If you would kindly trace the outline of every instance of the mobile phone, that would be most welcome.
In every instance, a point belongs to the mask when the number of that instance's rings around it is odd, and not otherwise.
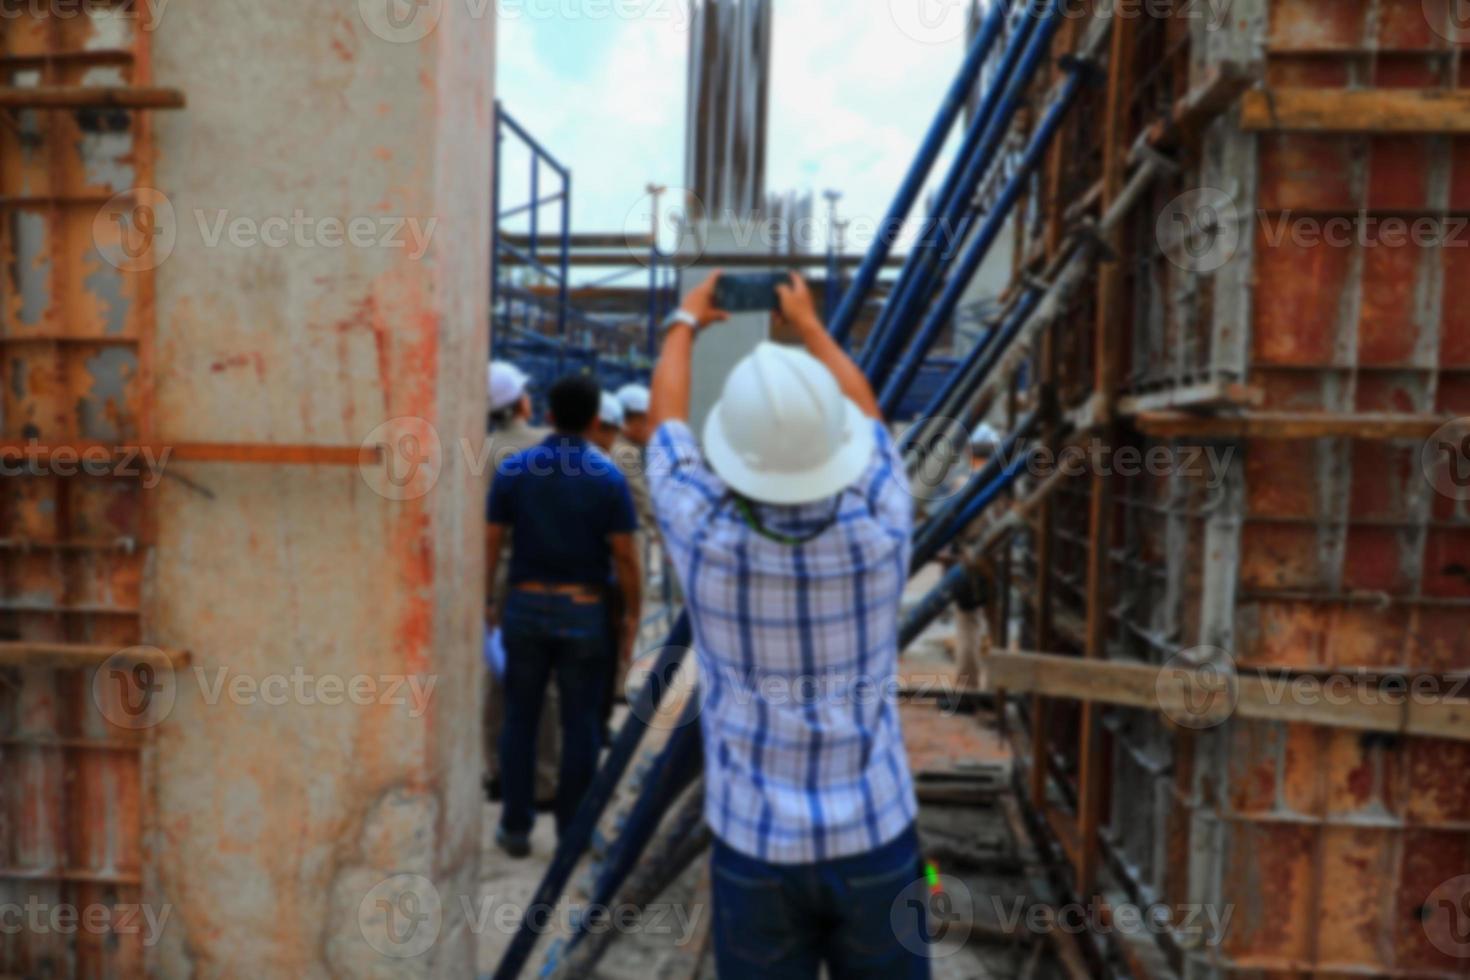
[[[790,281],[786,273],[760,273],[732,274],[726,273],[721,275],[715,289],[714,301],[717,308],[730,312],[748,312],[769,311],[777,308],[779,303],[775,287]]]

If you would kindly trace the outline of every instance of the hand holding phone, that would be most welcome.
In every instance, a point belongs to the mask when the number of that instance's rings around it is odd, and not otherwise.
[[[715,288],[715,304],[717,308],[731,312],[767,312],[777,309],[779,304],[775,286],[788,284],[789,276],[785,273],[757,273],[735,274],[723,273]]]

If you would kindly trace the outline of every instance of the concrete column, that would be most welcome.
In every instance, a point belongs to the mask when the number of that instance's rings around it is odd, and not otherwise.
[[[472,976],[473,917],[481,809],[479,719],[483,464],[469,448],[483,440],[489,255],[494,5],[473,0],[253,0],[227,3],[180,0],[163,11],[153,40],[156,83],[184,89],[189,108],[158,120],[157,184],[172,206],[177,245],[157,271],[157,337],[153,357],[154,428],[160,441],[389,446],[387,467],[174,463],[157,494],[157,547],[147,583],[146,633],[154,644],[191,650],[195,666],[177,676],[175,701],[159,728],[148,892],[171,911],[149,970],[163,977]]]

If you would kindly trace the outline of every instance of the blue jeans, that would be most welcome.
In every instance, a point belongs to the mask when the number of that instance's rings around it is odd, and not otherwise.
[[[502,626],[506,655],[505,694],[505,721],[499,745],[503,797],[502,828],[511,834],[529,833],[534,821],[534,775],[538,726],[547,685],[554,676],[560,698],[562,746],[555,811],[558,834],[570,823],[595,773],[601,742],[601,716],[606,684],[607,657],[605,612],[602,603],[580,603],[564,596],[529,594],[512,590],[506,600]]]
[[[916,831],[911,827],[893,841],[867,853],[812,864],[775,865],[746,856],[715,840],[711,866],[717,972],[721,980],[816,980],[824,962],[832,980],[930,977],[925,914],[928,896]]]

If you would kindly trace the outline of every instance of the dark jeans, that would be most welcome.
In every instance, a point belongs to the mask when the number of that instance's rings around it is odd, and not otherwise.
[[[833,980],[930,977],[925,912],[928,896],[916,832],[912,827],[893,841],[871,852],[812,864],[778,866],[738,853],[717,840],[713,847],[712,876],[717,972],[721,980],[815,980],[824,961]]]
[[[502,826],[508,833],[529,833],[534,821],[533,801],[537,730],[547,685],[554,675],[560,698],[562,746],[555,812],[559,835],[571,821],[594,775],[601,743],[601,715],[606,682],[605,612],[602,603],[579,603],[563,596],[526,594],[512,590],[506,602],[502,625],[507,660],[505,682],[505,721],[499,745],[503,796]]]

